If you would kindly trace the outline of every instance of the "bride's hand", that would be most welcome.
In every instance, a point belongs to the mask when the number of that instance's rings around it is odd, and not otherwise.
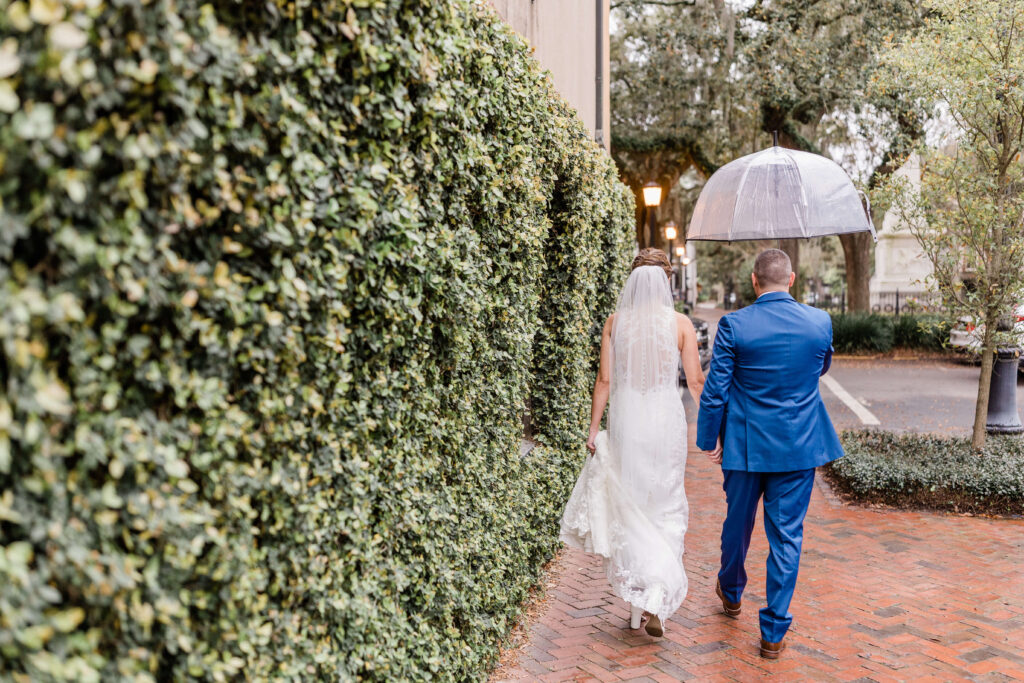
[[[596,447],[595,440],[599,430],[592,428],[591,427],[590,431],[586,446],[590,454],[592,454],[596,451]]]

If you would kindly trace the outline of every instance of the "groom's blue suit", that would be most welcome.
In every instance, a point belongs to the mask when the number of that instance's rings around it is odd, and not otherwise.
[[[727,315],[719,321],[708,377],[702,393],[698,417],[697,446],[710,452],[722,438],[724,486],[728,508],[722,534],[722,566],[718,577],[726,600],[739,604],[746,581],[744,562],[760,498],[764,496],[764,521],[770,549],[767,567],[767,606],[760,611],[761,637],[772,644],[781,641],[793,620],[788,611],[795,587],[802,543],[803,524],[813,485],[814,468],[844,455],[818,390],[819,377],[829,370],[832,351],[832,326],[828,313],[797,303],[787,292],[762,293],[754,304]]]

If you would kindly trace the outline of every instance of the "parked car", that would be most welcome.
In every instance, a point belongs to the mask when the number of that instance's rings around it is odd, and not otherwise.
[[[977,357],[981,350],[984,331],[984,324],[977,324],[972,317],[961,317],[951,329],[949,344],[954,349]],[[1015,319],[1013,333],[1019,346],[1024,347],[1024,302],[1015,308]],[[1024,372],[1024,355],[1018,369]]]
[[[698,353],[702,370],[707,371],[711,358],[711,348],[709,334],[709,325],[706,321],[688,315],[695,328],[698,345]],[[681,361],[679,367],[680,384],[686,385],[686,380],[685,374]]]

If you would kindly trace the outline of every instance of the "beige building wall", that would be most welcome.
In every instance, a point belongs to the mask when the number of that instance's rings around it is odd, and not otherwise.
[[[534,47],[536,59],[550,72],[555,87],[577,111],[594,136],[606,149],[610,147],[609,119],[610,115],[609,92],[609,0],[490,0],[500,15]]]

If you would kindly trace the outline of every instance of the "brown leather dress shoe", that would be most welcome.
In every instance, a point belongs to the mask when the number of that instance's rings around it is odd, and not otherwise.
[[[716,581],[716,594],[721,599],[724,613],[731,618],[737,618],[741,612],[741,603],[734,603],[730,602],[725,598],[720,585],[720,581]]]
[[[664,632],[663,624],[660,619],[656,614],[652,614],[644,627],[646,632],[653,637],[662,637]]]
[[[762,638],[760,641],[760,656],[766,659],[773,660],[778,659],[783,650],[787,647],[784,639],[776,643],[770,643]]]

